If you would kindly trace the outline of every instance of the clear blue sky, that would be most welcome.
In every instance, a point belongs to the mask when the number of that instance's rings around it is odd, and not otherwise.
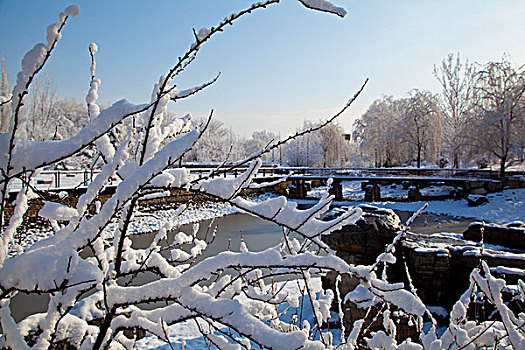
[[[246,136],[259,128],[288,134],[301,125],[303,120],[328,117],[342,106],[368,76],[371,81],[355,106],[341,117],[340,122],[348,131],[355,117],[363,113],[371,102],[385,94],[403,96],[412,88],[427,89],[438,93],[439,87],[432,73],[433,65],[438,63],[450,52],[459,52],[463,58],[479,62],[500,59],[504,52],[509,53],[516,65],[525,64],[525,0],[421,0],[333,1],[350,12],[343,20],[335,16],[307,10],[295,0],[283,0],[279,4],[246,16],[206,45],[191,68],[177,80],[177,85],[182,88],[198,85],[222,72],[219,82],[201,94],[170,107],[177,112],[205,115],[214,108],[216,117]],[[252,2],[245,0],[154,0],[146,1],[124,0],[87,0],[74,2],[81,7],[81,15],[69,22],[57,49],[47,68],[61,96],[83,99],[88,89],[90,60],[87,48],[92,41],[98,44],[97,75],[102,80],[99,103],[107,105],[123,97],[135,103],[148,102],[153,84],[185,51],[192,41],[192,28],[215,25],[229,14],[247,7]],[[24,53],[36,43],[45,41],[47,25],[57,20],[58,13],[73,2],[56,0],[0,0],[0,55],[6,57],[10,80],[14,80]]]

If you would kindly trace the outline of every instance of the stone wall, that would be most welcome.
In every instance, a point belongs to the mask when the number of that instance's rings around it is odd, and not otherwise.
[[[427,306],[442,306],[448,311],[468,287],[470,272],[480,264],[481,245],[453,234],[439,234],[433,235],[409,234],[403,242],[395,248],[396,263],[387,267],[388,282],[404,282],[406,287],[408,281],[404,261],[405,261],[413,284],[417,290],[418,295]],[[353,225],[349,225],[322,238],[337,253],[335,254],[351,264],[369,265],[375,262],[377,256],[381,254],[403,227],[398,216],[392,210],[383,210],[363,205],[364,215]],[[511,253],[505,248],[484,247],[483,258],[490,267],[503,266],[525,270],[525,260],[523,256]],[[365,316],[367,309],[360,308],[348,300],[344,306],[346,330],[351,329],[354,321]],[[343,297],[359,285],[359,280],[345,274],[340,285],[340,292]],[[324,287],[334,289],[337,274],[329,273],[323,280]],[[379,314],[370,330],[381,328],[381,316]],[[500,276],[506,278],[509,283],[516,283],[516,275]],[[408,326],[403,332],[409,337],[414,329]],[[374,309],[370,314],[375,315],[379,309]],[[510,240],[508,244],[513,245],[514,240]],[[522,237],[524,232],[521,228]]]
[[[335,251],[337,256],[352,264],[360,264],[367,265],[373,263],[378,254],[384,250],[385,245],[389,244],[403,226],[399,218],[394,211],[387,209],[380,209],[369,206],[361,206],[364,213],[362,217],[353,225],[348,225],[339,230],[332,232],[330,235],[322,236],[323,241],[331,247]]]
[[[478,242],[481,241],[481,230],[483,226],[483,239],[485,243],[499,245],[511,248],[525,250],[525,227],[519,223],[507,225],[485,224],[478,222],[473,222],[463,234],[464,238],[470,240]]]

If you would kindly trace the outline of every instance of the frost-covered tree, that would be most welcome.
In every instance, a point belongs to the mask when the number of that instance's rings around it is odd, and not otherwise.
[[[405,101],[401,99],[395,99],[391,96],[385,96],[372,103],[364,114],[354,122],[354,127],[353,138],[359,145],[361,152],[367,155],[372,161],[376,167],[384,166],[389,167],[405,163],[410,158],[407,158],[406,143],[402,142],[403,128],[403,117],[405,113]]]
[[[89,123],[88,115],[86,105],[74,99],[57,99],[52,113],[55,124],[53,132],[52,140],[65,140],[75,135]],[[70,169],[87,169],[94,165],[93,163],[96,158],[96,153],[94,147],[90,146],[85,149],[81,152],[56,164],[56,167]]]
[[[232,158],[232,149],[237,142],[234,133],[219,120],[214,119],[209,122],[210,123],[206,131],[193,148],[184,158],[185,161],[196,162],[209,162],[220,163],[228,161],[238,160],[238,158]],[[202,118],[196,118],[193,122],[194,127],[201,127],[207,123],[207,119]]]
[[[9,124],[9,119],[11,114],[10,98],[11,95],[9,89],[10,91],[9,83],[5,61],[5,57],[0,56],[0,132],[6,132]]]
[[[303,167],[319,167],[323,166],[323,152],[322,141],[318,133],[308,133],[287,144],[284,149],[284,161],[288,166]],[[302,128],[297,132],[308,130],[313,127],[314,127],[315,123],[304,120]]]
[[[58,127],[55,112],[55,106],[57,98],[54,83],[46,70],[41,77],[37,76],[32,85],[26,102],[29,106],[28,116],[26,127],[29,139],[36,141],[40,141],[49,140],[54,138]]]
[[[518,132],[517,133],[515,143],[516,145],[515,150],[516,148],[517,157],[519,161],[524,162],[525,160],[525,116],[524,118],[525,112],[525,99],[522,99],[521,104],[522,118],[519,118],[517,125]]]
[[[475,88],[477,97],[474,111],[476,118],[472,119],[471,129],[476,133],[472,136],[472,143],[497,158],[500,164],[500,176],[504,177],[507,164],[517,151],[517,145],[523,138],[520,127],[522,125],[525,114],[523,109],[525,96],[525,71],[523,67],[516,70],[505,55],[501,61],[487,63],[475,74]]]
[[[284,153],[284,162],[291,166],[324,167],[340,167],[346,165],[349,159],[350,153],[349,143],[344,137],[344,131],[341,126],[336,123],[330,123],[330,124],[314,132],[309,133],[291,142],[285,146]],[[310,130],[324,124],[322,121],[315,122],[309,121],[304,121],[301,131]]]
[[[53,139],[60,140],[69,138],[75,135],[89,123],[86,105],[74,99],[57,99],[54,106],[53,113],[53,117],[55,120],[55,133]]]
[[[353,138],[360,144],[361,151],[366,154],[374,162],[375,166],[391,166],[408,163],[415,159],[419,168],[423,160],[434,162],[439,157],[441,141],[441,118],[439,106],[436,98],[431,93],[417,90],[412,90],[407,98],[396,99],[391,96],[385,96],[375,101],[361,117],[355,121]]]
[[[416,166],[421,168],[421,162],[423,158],[433,162],[440,156],[442,134],[441,115],[439,104],[436,97],[428,91],[421,91],[416,89],[411,91],[409,98],[406,99],[406,108],[403,120],[403,126],[402,137],[410,146],[410,152],[416,156]]]
[[[468,136],[469,132],[468,123],[468,119],[471,115],[474,99],[474,94],[473,79],[475,71],[474,66],[467,61],[462,63],[459,55],[449,54],[446,58],[442,60],[441,65],[435,66],[433,72],[442,87],[441,98],[441,108],[443,115],[443,142],[445,150],[452,159],[452,166],[459,169],[462,158],[467,153],[466,148],[468,144]]]
[[[321,141],[321,145],[323,152],[323,167],[341,167],[346,166],[350,158],[350,143],[345,139],[343,127],[336,123],[331,123],[317,132]]]
[[[245,140],[245,150],[247,154],[251,154],[259,151],[270,145],[275,144],[279,140],[279,136],[277,134],[264,130],[257,130],[259,131],[254,131],[249,139]],[[279,161],[278,150],[274,149],[270,152],[265,154],[260,158],[266,162],[270,162],[274,163]]]

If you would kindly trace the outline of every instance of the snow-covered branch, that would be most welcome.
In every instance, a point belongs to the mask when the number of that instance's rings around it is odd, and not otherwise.
[[[153,85],[150,102],[136,105],[122,100],[101,111],[97,103],[101,80],[96,77],[96,43],[89,46],[91,79],[86,101],[90,122],[75,135],[63,141],[33,142],[24,137],[24,110],[22,101],[34,77],[43,67],[60,37],[67,17],[78,14],[78,7],[69,7],[48,30],[47,43],[38,45],[23,59],[23,69],[13,93],[13,113],[9,132],[0,135],[2,198],[2,234],[0,238],[0,320],[3,332],[0,342],[1,348],[49,348],[59,344],[78,349],[133,348],[141,331],[169,343],[170,327],[183,322],[194,322],[208,342],[224,348],[257,346],[276,349],[334,348],[332,335],[321,327],[329,321],[334,292],[313,289],[314,278],[328,271],[351,275],[360,285],[346,296],[336,290],[339,317],[344,313],[342,301],[359,298],[371,308],[381,301],[380,314],[372,316],[376,322],[381,317],[384,330],[371,333],[365,320],[360,320],[342,336],[343,348],[353,349],[360,346],[396,348],[422,348],[410,340],[397,341],[393,313],[403,313],[421,321],[428,311],[412,285],[389,282],[385,273],[378,279],[377,267],[395,263],[394,248],[404,240],[406,231],[401,232],[371,266],[352,265],[331,253],[320,237],[357,221],[362,215],[361,208],[350,208],[329,219],[324,216],[332,204],[333,197],[326,193],[311,207],[302,209],[284,196],[255,201],[242,196],[243,190],[253,187],[253,178],[262,165],[261,155],[308,134],[322,130],[348,109],[367,84],[368,79],[339,112],[324,121],[277,142],[264,141],[262,148],[241,160],[215,169],[203,176],[194,176],[181,165],[182,158],[192,150],[212,121],[212,113],[202,128],[193,130],[189,126],[190,115],[179,117],[168,113],[168,104],[193,95],[214,84],[219,75],[210,81],[186,90],[177,90],[175,81],[195,59],[205,43],[239,18],[280,1],[270,0],[257,3],[223,20],[218,26],[195,31],[192,45]],[[187,205],[178,205],[173,220],[160,226],[146,247],[138,247],[131,242],[130,233],[141,200],[159,190],[186,195],[203,195],[281,226],[284,240],[261,252],[250,251],[246,243],[204,258],[212,239],[199,237],[199,223],[190,232],[182,232],[177,221],[188,209]],[[518,348],[524,344],[523,314],[515,314],[501,297],[506,284],[493,276],[484,265],[472,273],[471,285],[453,311],[451,324],[442,337],[433,331],[420,339],[425,347],[483,345],[489,334],[497,334],[502,343]],[[15,232],[22,229],[25,211],[31,206],[33,173],[63,160],[94,144],[104,159],[101,171],[74,204],[46,201],[38,215],[51,222],[56,232],[25,249],[13,246]],[[501,320],[473,325],[466,317],[470,299],[475,291],[482,292],[493,305]],[[14,317],[14,298],[21,294],[30,299],[44,293],[48,299],[41,307],[30,310],[30,316]],[[8,198],[7,187],[12,178],[26,176],[9,218],[6,210]],[[347,12],[325,0],[299,0],[305,7],[342,16]],[[101,195],[113,176],[121,179],[114,192],[102,201]],[[233,170],[240,172],[245,169],[239,177],[217,177]],[[525,298],[525,285],[521,282],[519,290],[521,301]],[[306,308],[311,309],[311,319],[302,318]],[[210,226],[211,237],[221,232]]]

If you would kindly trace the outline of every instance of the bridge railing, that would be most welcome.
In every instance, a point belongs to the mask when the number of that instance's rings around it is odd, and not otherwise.
[[[451,178],[455,177],[468,178],[493,179],[498,177],[499,173],[494,170],[482,169],[418,168],[365,168],[353,167],[325,168],[321,167],[317,168],[305,167],[288,167],[273,165],[264,165],[259,170],[257,177],[280,177],[288,175],[293,175],[332,176],[343,175],[349,177],[377,176],[380,177],[390,176],[395,177],[405,177],[409,176],[420,177],[442,177]],[[50,190],[69,189],[85,187],[100,173],[100,170],[80,169],[82,170],[46,170],[41,172],[39,177],[33,182],[37,189],[44,190]],[[210,173],[211,170],[217,169],[217,165],[209,164],[183,164],[183,166],[189,169],[192,174],[203,176]],[[248,166],[241,166],[232,171],[224,172],[220,175],[225,177],[230,176],[238,177]],[[18,180],[10,182],[10,192],[17,192],[21,187],[22,182]],[[513,171],[509,171],[507,175],[521,175],[525,176],[525,172]],[[118,184],[119,178],[112,178],[111,180],[113,185]],[[226,164],[223,170],[229,166]]]

